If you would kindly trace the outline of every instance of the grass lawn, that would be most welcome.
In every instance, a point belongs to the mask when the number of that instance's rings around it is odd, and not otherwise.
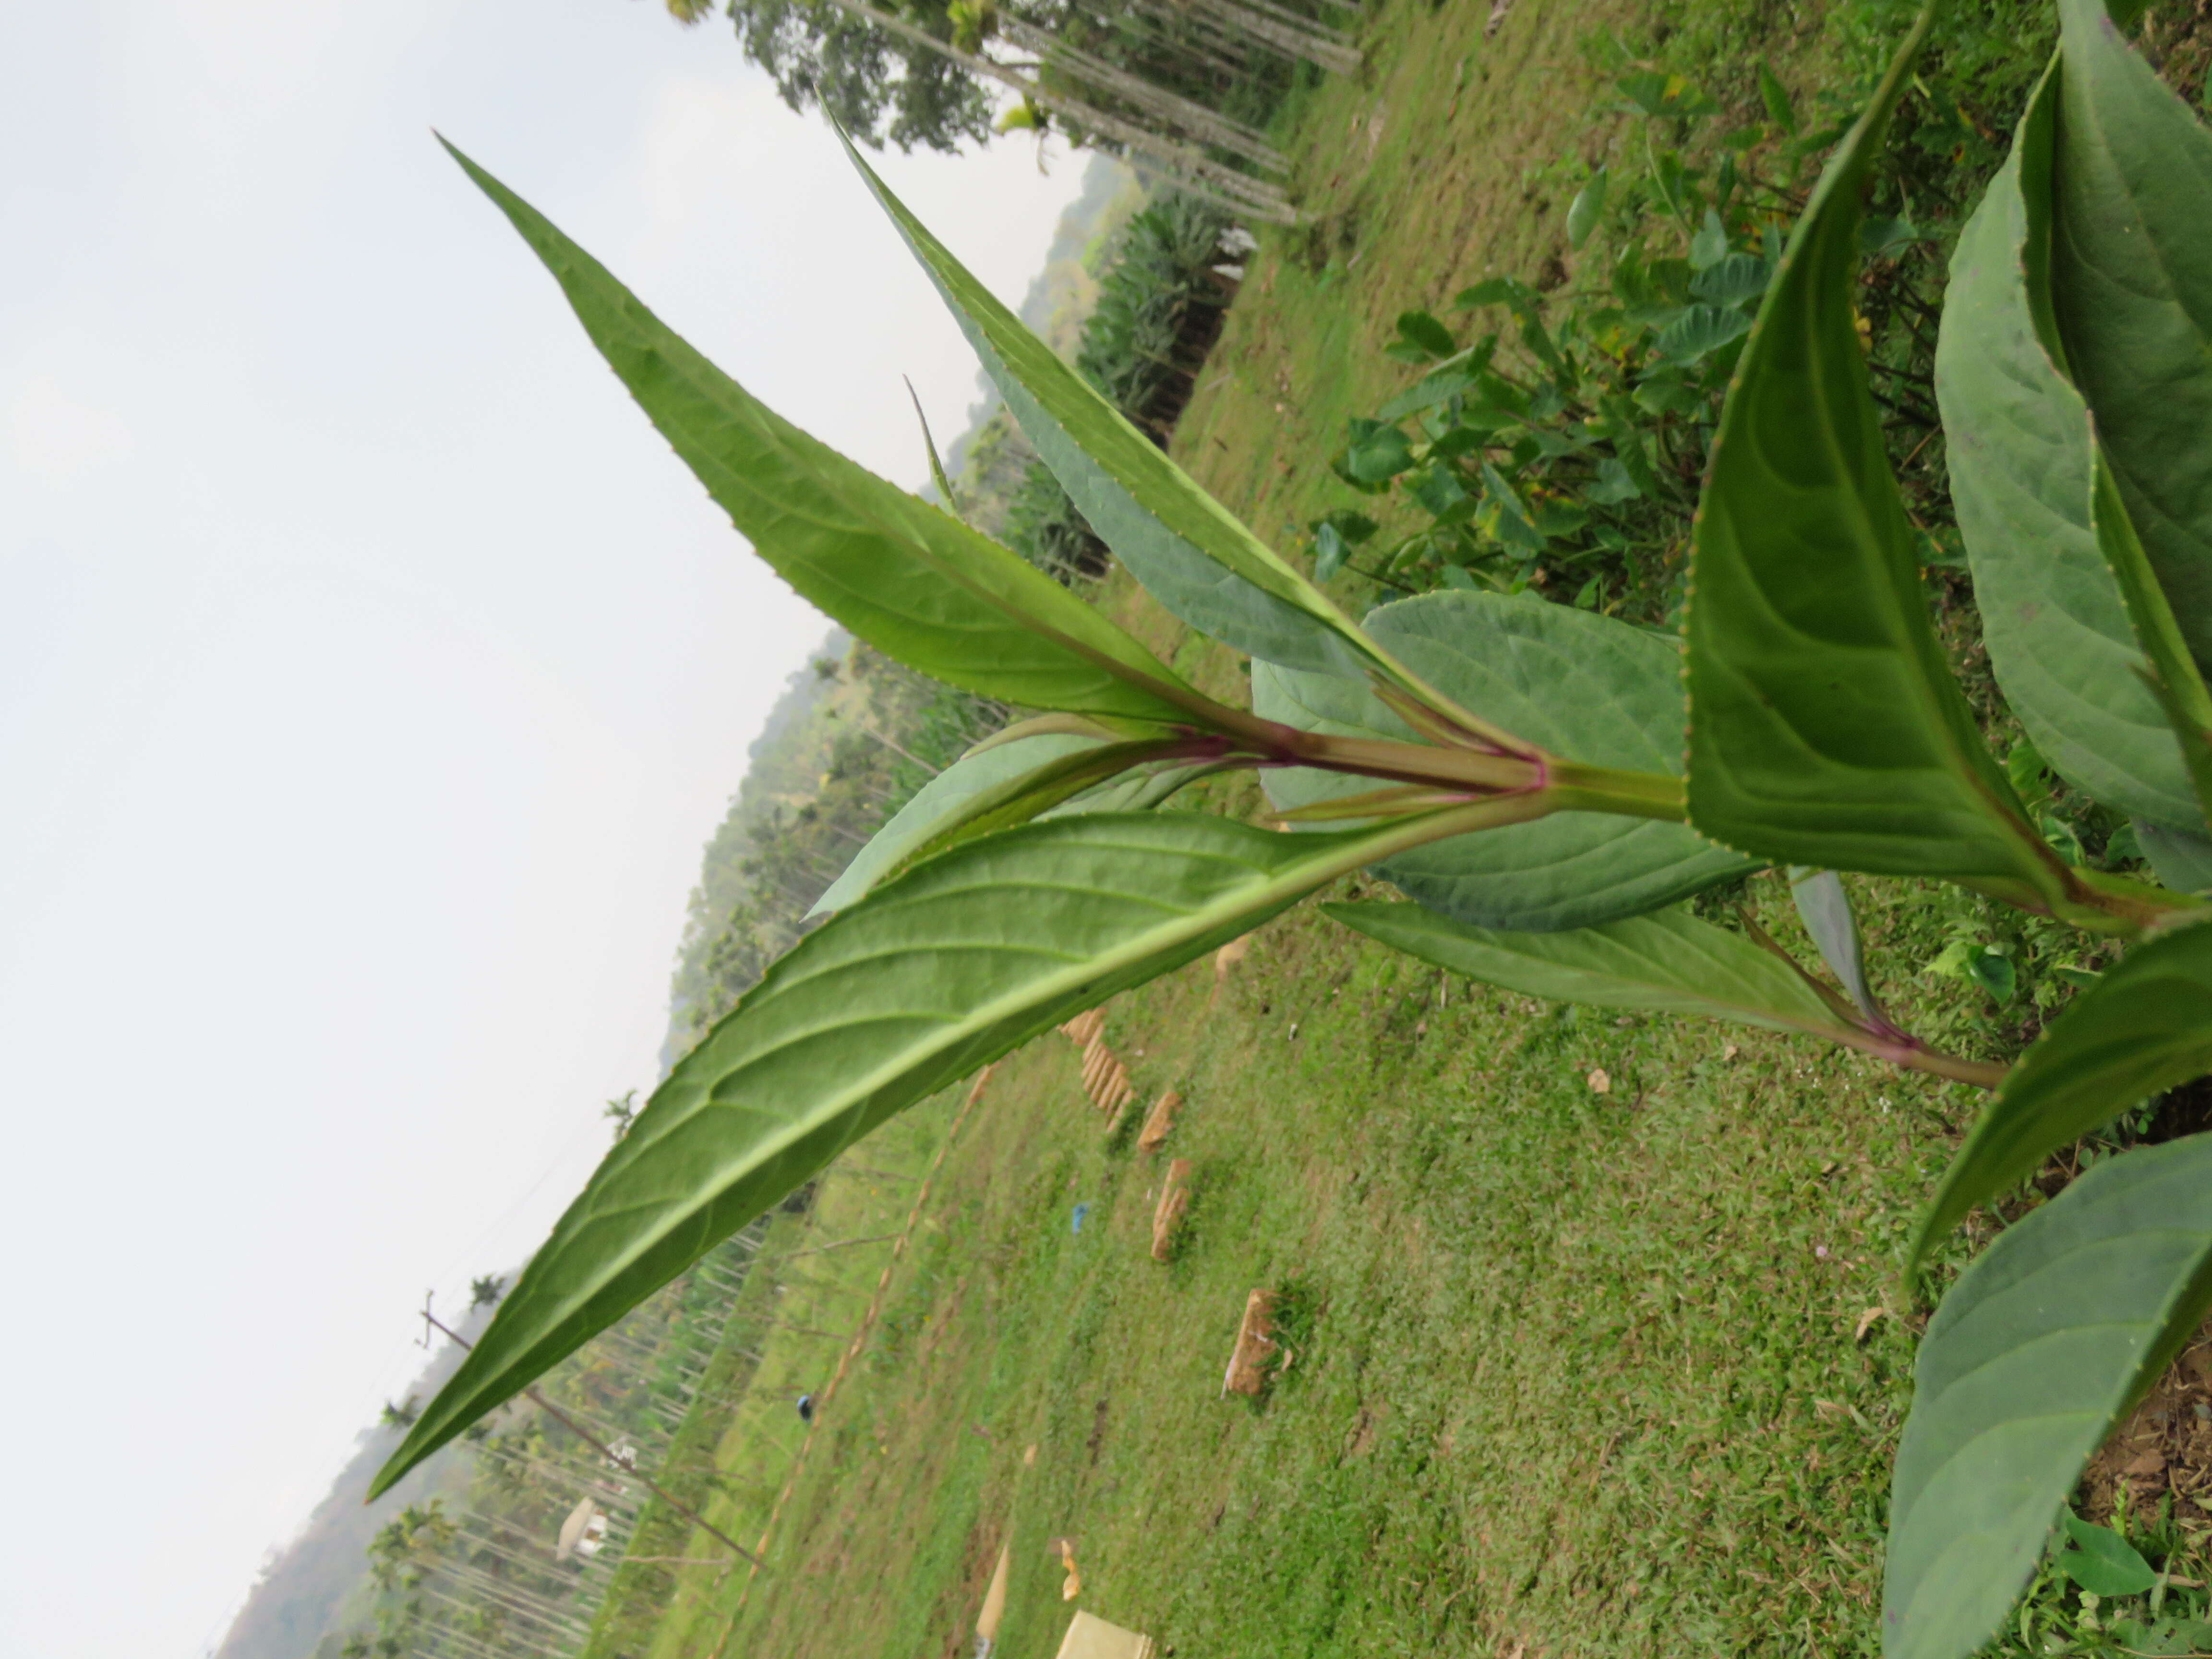
[[[1001,1545],[1012,1547],[1002,1656],[1048,1659],[1069,1618],[1058,1540],[1073,1547],[1085,1607],[1187,1656],[1874,1654],[1888,1458],[1908,1400],[1915,1317],[1894,1285],[1905,1231],[1976,1102],[1973,1092],[1802,1042],[1689,1023],[1577,1014],[1453,981],[1299,910],[1265,929],[1224,980],[1204,962],[1109,1005],[1107,1036],[1147,1099],[1173,1085],[1188,1101],[1165,1152],[1140,1153],[1083,1099],[1074,1047],[1048,1036],[1006,1060],[950,1141],[957,1094],[912,1115],[896,1168],[945,1154],[863,1352],[828,1405],[768,1540],[769,1571],[689,1577],[657,1626],[602,1631],[596,1659],[961,1655]],[[1177,435],[1184,464],[1263,534],[1294,547],[1297,525],[1352,498],[1323,465],[1348,416],[1370,411],[1406,380],[1380,351],[1398,313],[1492,272],[1577,276],[1559,231],[1575,159],[1618,141],[1578,43],[1595,29],[1731,65],[1717,89],[1738,96],[1762,57],[1801,91],[1858,50],[1836,17],[1785,6],[1516,0],[1489,37],[1490,5],[1386,0],[1366,23],[1370,70],[1306,93],[1287,129],[1312,225],[1268,236]],[[2020,927],[1974,898],[1903,883],[1853,883],[1885,993],[1908,1026],[1977,1056],[2009,1051],[2024,1026],[1913,972],[1953,937],[2003,938]],[[776,1352],[717,1443],[716,1520],[755,1526],[788,1475],[799,1426],[787,1400],[835,1354],[823,1344]],[[1279,1289],[1294,1362],[1260,1405],[1219,1396],[1221,1373],[1248,1291]],[[1242,670],[1112,578],[1103,603],[1203,684],[1234,690]],[[906,1191],[870,1194],[837,1176],[825,1190],[822,1237],[896,1230]],[[1152,1204],[1168,1156],[1194,1160],[1195,1197],[1176,1259],[1150,1259]],[[1781,881],[1762,877],[1741,896],[1777,935],[1803,946]],[[873,1289],[880,1250],[817,1258],[823,1279]]]

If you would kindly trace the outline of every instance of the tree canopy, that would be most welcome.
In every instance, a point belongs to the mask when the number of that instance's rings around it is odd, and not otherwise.
[[[824,108],[858,141],[878,149],[890,142],[907,152],[920,145],[948,153],[992,137],[992,101],[981,82],[945,56],[898,37],[825,0],[666,0],[672,15],[685,24],[697,24],[720,10],[729,17],[744,54],[770,75],[781,96],[793,109]],[[896,8],[902,20],[949,44],[956,29],[945,0],[904,0]]]

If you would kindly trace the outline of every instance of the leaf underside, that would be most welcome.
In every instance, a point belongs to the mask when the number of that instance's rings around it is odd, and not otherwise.
[[[1924,13],[1869,108],[1830,161],[1765,296],[1724,410],[1695,533],[1687,642],[1691,719],[1688,796],[1692,821],[1716,840],[1782,861],[1881,873],[1948,875],[2029,897],[2054,891],[2054,866],[1978,735],[1971,709],[1950,674],[1920,586],[1914,538],[1889,465],[1856,331],[1853,296],[1861,188],[1929,20]]]
[[[1791,872],[1791,896],[1798,915],[1824,961],[1863,1014],[1874,1018],[1879,1010],[1865,973],[1863,946],[1855,915],[1840,879],[1834,872]]]
[[[2060,0],[2061,64],[2050,277],[2053,314],[2072,375],[2092,408],[2126,509],[2197,664],[2212,664],[2212,447],[2204,438],[2212,429],[2212,134],[2126,43],[2097,0]]]
[[[2196,894],[2212,891],[2212,840],[2203,835],[2172,830],[2154,822],[2138,819],[2135,823],[2140,844],[2160,882],[2176,891]]]
[[[2032,1574],[2084,1463],[2197,1327],[2212,1295],[2212,1136],[2201,1135],[2105,1160],[2007,1231],[1960,1276],[1933,1316],[1919,1348],[1913,1404],[1895,1462],[1883,1609],[1885,1659],[1966,1659],[1996,1632]]]
[[[1827,1034],[1836,1030],[1836,1018],[1801,976],[1750,940],[1674,908],[1565,933],[1515,933],[1469,927],[1412,903],[1365,902],[1323,904],[1322,913],[1386,945],[1461,975],[1530,996],[1589,1006],[1697,1015],[1775,1030]]]
[[[1152,813],[1059,818],[961,845],[889,883],[805,937],[672,1071],[528,1265],[489,1328],[377,1478],[379,1491],[804,1182],[878,1123],[1073,1014],[1248,932],[1316,886],[1428,832],[1417,823],[1328,836],[1285,836],[1196,813]]]
[[[809,917],[837,912],[854,902],[946,824],[996,792],[1053,763],[1098,749],[1100,739],[1066,733],[1043,733],[998,744],[968,753],[924,785],[854,855],[845,869],[808,911]]]
[[[1678,651],[1666,637],[1600,615],[1539,600],[1475,592],[1442,592],[1384,605],[1366,617],[1368,631],[1449,696],[1547,750],[1589,765],[1680,775],[1684,712]],[[1432,843],[1391,860],[1377,872],[1422,903],[1475,926],[1519,931],[1571,929],[1658,908],[1756,867],[1758,861],[1716,846],[1683,825],[1589,812],[1559,812],[1536,821]],[[1254,711],[1297,728],[1334,735],[1412,740],[1414,734],[1364,686],[1340,678],[1254,665]],[[1287,811],[1372,788],[1370,781],[1303,768],[1262,774],[1271,800]]]
[[[454,158],[504,213],[554,276],[592,340],[665,437],[759,554],[805,598],[886,653],[943,682],[1026,706],[1160,722],[1184,720],[1186,705],[1136,683],[1195,696],[1135,640],[1042,572],[943,511],[872,474],[771,412],[664,325],[605,269],[530,206],[456,149]]]
[[[2051,1153],[2077,1140],[2149,1096],[2212,1070],[2212,927],[2201,922],[2160,933],[2136,948],[2081,992],[2044,1031],[2012,1071],[1951,1164],[1923,1219],[1912,1258],[1917,1262],[1975,1206],[1999,1196],[2036,1171]]]
[[[1363,678],[1376,670],[1433,702],[1432,689],[1353,623],[1329,598],[1218,504],[977,282],[894,196],[847,141],[852,161],[928,274],[1032,446],[1085,518],[1150,593],[1183,622],[1255,659],[1304,670]]]
[[[2017,144],[1961,235],[1951,268],[1935,367],[1952,488],[1992,665],[2008,701],[2039,752],[2063,778],[2092,797],[2134,816],[2182,829],[2202,822],[2172,732],[2141,672],[2144,657],[2093,521],[2092,441],[2088,409],[2039,338],[2030,306],[2026,254],[2030,218],[2022,191],[2023,154],[2046,150],[2056,85],[2048,80],[2022,122]]]

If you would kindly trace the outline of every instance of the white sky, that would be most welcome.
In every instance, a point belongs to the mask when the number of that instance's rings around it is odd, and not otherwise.
[[[927,476],[899,374],[911,374],[945,441],[975,396],[973,362],[817,118],[789,114],[717,24],[684,33],[648,0],[115,0],[105,6],[10,4],[0,21],[0,1099],[4,1099],[8,1504],[0,1506],[0,1654],[14,1659],[191,1659],[219,1632],[266,1549],[296,1527],[377,1405],[413,1370],[411,1308],[528,1253],[605,1145],[601,1102],[651,1080],[685,895],[769,704],[826,628],[752,559],[601,365],[532,256],[431,140],[434,124],[543,210],[772,406],[911,488]],[[1022,140],[981,158],[888,158],[889,179],[1004,297],[1019,301],[1081,169],[1063,157],[1045,179]]]

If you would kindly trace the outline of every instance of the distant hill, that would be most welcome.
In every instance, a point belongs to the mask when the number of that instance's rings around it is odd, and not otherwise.
[[[402,1431],[377,1425],[356,1436],[356,1452],[300,1532],[264,1569],[213,1659],[313,1659],[325,1636],[333,1637],[347,1620],[347,1603],[364,1585],[367,1548],[377,1531],[404,1506],[465,1488],[472,1452],[458,1442],[432,1456],[371,1505],[363,1501],[373,1475],[399,1443]],[[407,1391],[427,1401],[458,1367],[463,1351],[452,1344],[441,1344]],[[459,1328],[471,1339],[489,1319],[489,1310],[477,1310]]]
[[[788,677],[784,690],[747,750],[747,769],[731,799],[727,813],[703,848],[700,880],[690,896],[672,993],[671,1029],[659,1059],[664,1073],[696,1038],[687,1030],[686,1011],[703,995],[704,953],[713,937],[752,880],[741,867],[752,848],[752,834],[761,815],[778,805],[802,801],[811,794],[820,773],[820,714],[836,699],[840,682],[816,670],[817,662],[841,663],[853,647],[852,636],[833,626],[805,665]]]

